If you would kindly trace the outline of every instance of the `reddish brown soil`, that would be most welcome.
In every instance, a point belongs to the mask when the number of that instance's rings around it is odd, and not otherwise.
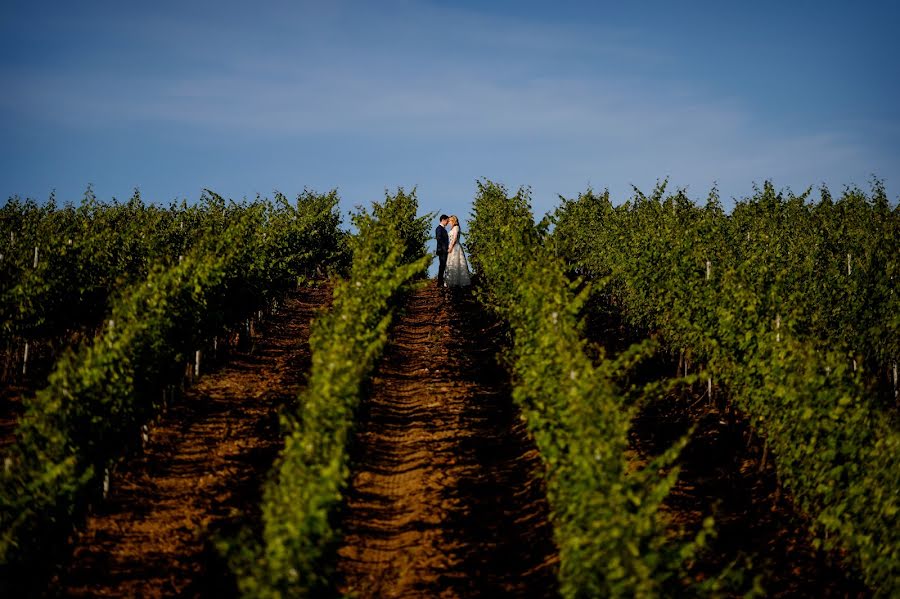
[[[427,287],[409,297],[363,405],[354,444],[351,484],[340,520],[345,533],[337,554],[337,590],[358,597],[556,596],[557,557],[540,476],[540,459],[511,401],[506,375],[495,363],[501,331],[469,296],[446,297]],[[114,472],[109,500],[96,510],[75,546],[73,558],[57,581],[55,591],[68,596],[218,596],[230,594],[208,540],[211,533],[256,519],[260,481],[280,446],[276,409],[296,396],[308,365],[308,324],[315,307],[327,303],[327,290],[308,290],[291,299],[251,352],[241,353],[226,368],[202,378],[152,432],[145,453]],[[870,593],[835,556],[813,549],[804,518],[779,488],[771,457],[761,465],[762,447],[745,420],[722,404],[712,405],[699,393],[687,392],[644,408],[635,420],[631,445],[638,464],[664,449],[694,424],[697,428],[681,459],[681,476],[665,504],[674,535],[697,530],[705,515],[714,514],[718,536],[688,569],[693,582],[715,577],[731,563],[735,574],[724,596],[740,596],[757,576],[768,597],[866,597]],[[676,365],[661,358],[646,363],[634,381],[673,375]],[[622,329],[588,330],[615,351],[629,335]],[[691,581],[672,581],[668,594],[692,596]]]
[[[807,520],[794,506],[789,495],[780,489],[772,453],[763,464],[763,442],[754,434],[747,419],[730,405],[726,390],[713,388],[713,402],[706,395],[706,384],[699,389],[687,389],[644,407],[634,420],[630,441],[638,466],[670,446],[693,426],[695,430],[679,460],[680,476],[663,507],[670,519],[672,536],[683,534],[690,538],[701,529],[704,518],[712,514],[715,520],[716,536],[696,560],[687,566],[693,582],[717,577],[724,569],[732,567],[732,574],[722,596],[740,596],[751,588],[756,577],[767,597],[868,597],[872,593],[860,582],[859,575],[840,562],[839,556],[813,548]],[[588,337],[614,354],[642,337],[642,333],[624,326],[615,308],[600,304],[592,306],[587,325]],[[633,376],[633,382],[656,380],[683,372],[677,358],[661,354],[643,364]],[[693,595],[684,585],[692,581],[679,581],[670,590],[670,594]]]
[[[643,456],[657,453],[693,426],[697,427],[680,459],[680,476],[664,506],[674,528],[698,532],[705,517],[713,514],[717,536],[689,570],[698,581],[713,576],[733,562],[744,580],[734,582],[732,590],[736,596],[752,587],[752,578],[757,577],[767,597],[866,597],[872,595],[855,575],[839,562],[838,556],[813,549],[806,520],[795,509],[788,495],[780,490],[771,452],[762,464],[763,444],[751,432],[746,419],[710,403],[704,398],[689,394],[646,407],[635,421],[633,445]]]
[[[343,519],[344,539],[338,552],[339,590],[349,595],[364,597],[555,596],[557,556],[548,519],[548,508],[539,476],[540,458],[512,404],[506,378],[496,364],[496,332],[475,302],[464,295],[451,301],[430,286],[409,297],[405,313],[395,327],[367,399],[355,443],[352,479]]]
[[[262,330],[253,347],[247,352],[236,352],[231,361],[221,369],[202,377],[150,432],[150,439],[142,455],[130,460],[113,473],[108,500],[94,510],[76,542],[70,563],[54,585],[60,595],[75,597],[127,597],[218,596],[218,566],[208,542],[211,533],[255,518],[261,482],[281,444],[276,410],[297,396],[309,364],[308,334],[311,317],[331,299],[328,288],[304,289],[289,297],[279,312]]]

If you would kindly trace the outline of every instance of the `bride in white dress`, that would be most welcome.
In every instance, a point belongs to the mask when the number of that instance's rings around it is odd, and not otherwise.
[[[459,239],[460,235],[460,230],[458,218],[455,215],[450,217],[451,229],[449,233],[449,245],[445,279],[447,287],[457,287],[468,286],[471,282],[466,257]]]

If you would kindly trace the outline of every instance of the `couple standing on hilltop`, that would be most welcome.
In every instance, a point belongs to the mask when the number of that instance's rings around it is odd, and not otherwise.
[[[470,285],[470,277],[466,258],[460,243],[460,230],[458,218],[454,216],[449,216],[442,214],[439,220],[440,224],[435,231],[437,246],[435,252],[439,260],[439,266],[436,285],[440,288],[449,287],[462,287]],[[451,226],[449,235],[446,228],[449,222]]]

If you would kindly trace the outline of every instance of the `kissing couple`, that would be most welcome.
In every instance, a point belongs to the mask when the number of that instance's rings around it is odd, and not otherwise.
[[[439,220],[439,226],[435,229],[436,247],[436,254],[439,260],[439,266],[437,278],[437,288],[452,287],[464,287],[470,285],[471,281],[466,258],[460,240],[460,230],[458,216],[449,216],[442,214]],[[451,227],[449,233],[446,228],[449,223]]]

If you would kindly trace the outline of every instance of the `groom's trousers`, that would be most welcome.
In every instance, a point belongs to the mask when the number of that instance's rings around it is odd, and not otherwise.
[[[444,286],[444,278],[448,256],[447,252],[441,252],[437,254],[439,260],[439,264],[437,278],[437,284],[440,289]]]

